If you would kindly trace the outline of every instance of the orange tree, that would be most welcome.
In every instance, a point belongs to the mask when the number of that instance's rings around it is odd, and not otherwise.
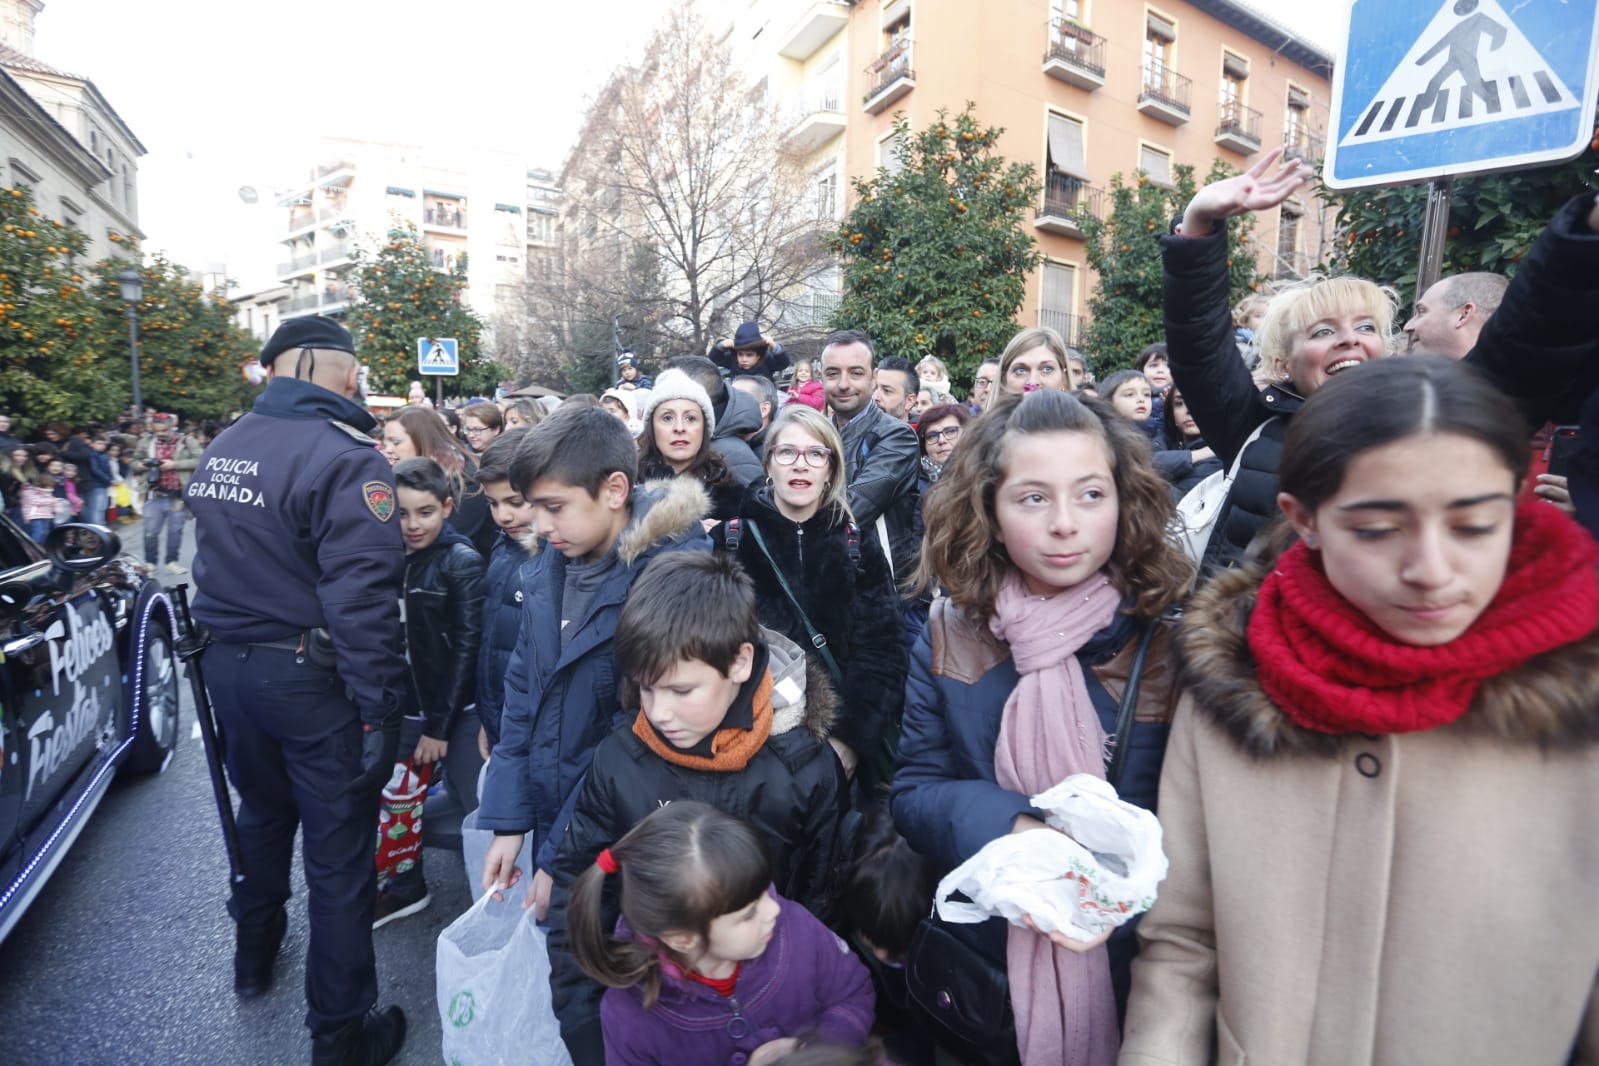
[[[76,229],[41,215],[26,188],[0,188],[0,410],[10,414],[21,432],[53,419],[75,424],[115,418],[129,394],[103,348],[96,328],[101,317],[80,259],[87,247],[87,238]]]
[[[467,283],[465,257],[458,257],[453,271],[443,273],[432,265],[431,255],[412,224],[390,230],[384,243],[357,251],[356,289],[347,314],[347,323],[356,339],[359,356],[370,367],[369,392],[406,395],[409,381],[417,378],[417,342],[419,338],[454,338],[458,341],[462,373],[446,385],[447,391],[463,395],[490,394],[506,372],[498,364],[480,357],[482,323],[464,301]]]

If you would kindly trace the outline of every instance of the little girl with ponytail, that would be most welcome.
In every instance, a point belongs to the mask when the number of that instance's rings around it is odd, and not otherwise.
[[[727,1062],[734,1053],[746,1053],[749,1066],[767,1066],[797,1048],[800,1036],[853,1045],[865,1043],[874,1019],[874,1000],[868,973],[845,944],[804,908],[778,896],[770,883],[770,864],[760,838],[747,824],[706,804],[682,800],[654,811],[609,849],[575,882],[568,909],[568,933],[576,961],[589,976],[609,988],[600,1005],[607,1064]],[[618,894],[622,916],[614,932],[603,927],[601,899],[609,881]]]

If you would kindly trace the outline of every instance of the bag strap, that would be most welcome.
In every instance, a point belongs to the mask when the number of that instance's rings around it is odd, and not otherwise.
[[[1131,733],[1136,721],[1136,710],[1141,684],[1141,679],[1148,651],[1160,623],[1158,618],[1148,623],[1139,638],[1119,708],[1115,735],[1116,739],[1105,779],[1114,788],[1118,788],[1130,748]]]
[[[730,518],[724,524],[724,541],[728,550],[736,552],[741,540],[741,520],[737,518]]]
[[[1259,438],[1266,427],[1274,418],[1268,418],[1255,428],[1245,440],[1227,473],[1227,481],[1230,487],[1240,470],[1244,455],[1248,448]]]
[[[775,562],[765,542],[759,527],[753,520],[747,520],[747,527],[760,551],[767,560],[781,588],[797,612],[809,636],[811,645],[822,657],[836,685],[842,686],[843,680],[842,672],[828,647],[826,638],[812,623],[779,566]]]

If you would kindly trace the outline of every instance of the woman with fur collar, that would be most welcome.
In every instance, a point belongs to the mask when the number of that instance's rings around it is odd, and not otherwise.
[[[1515,499],[1529,462],[1524,430],[1509,402],[1468,368],[1440,357],[1377,360],[1327,382],[1294,417],[1285,439],[1278,503],[1299,539],[1269,567],[1222,575],[1192,600],[1178,641],[1194,710],[1179,714],[1167,749],[1159,804],[1171,869],[1144,924],[1120,1062],[1125,1066],[1206,1062],[1532,1064],[1599,1063],[1599,850],[1593,822],[1599,799],[1599,548],[1575,522],[1547,503]]]

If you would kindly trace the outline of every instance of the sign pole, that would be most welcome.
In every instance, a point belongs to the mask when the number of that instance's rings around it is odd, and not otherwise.
[[[444,409],[443,384],[443,378],[440,376],[435,378],[436,386],[436,408],[441,411]]]
[[[1446,235],[1449,227],[1449,216],[1452,193],[1453,176],[1442,176],[1430,181],[1422,229],[1422,238],[1415,299],[1419,299],[1439,279]]]

